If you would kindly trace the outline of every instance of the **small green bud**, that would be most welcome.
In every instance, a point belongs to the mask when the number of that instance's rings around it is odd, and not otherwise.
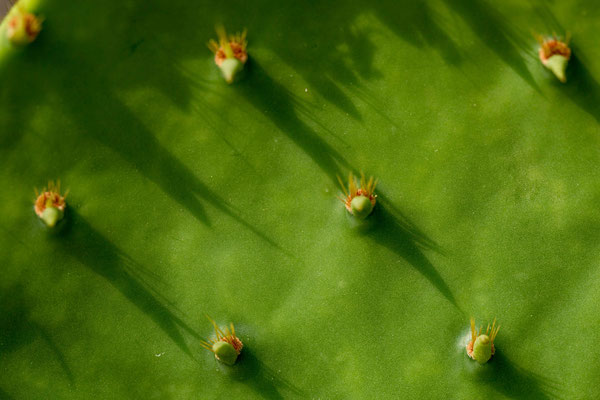
[[[545,64],[546,68],[550,69],[554,74],[562,83],[566,83],[566,74],[565,74],[568,63],[568,58],[558,54],[557,54],[548,58]]]
[[[222,329],[217,326],[216,322],[207,316],[213,325],[217,339],[211,339],[207,341],[201,340],[201,346],[215,354],[215,358],[227,365],[234,365],[243,347],[243,343],[241,341],[236,335],[234,325],[230,323],[230,327]]]
[[[223,76],[227,83],[233,83],[239,75],[248,59],[246,33],[246,31],[228,36],[223,26],[217,26],[218,41],[210,40],[208,44],[209,49],[215,54],[214,60],[216,65],[220,68]]]
[[[223,60],[220,66],[221,71],[223,76],[227,83],[231,84],[235,80],[236,76],[243,68],[244,64],[236,58],[228,58]]]
[[[562,82],[566,83],[566,74],[565,74],[568,62],[571,56],[571,50],[568,44],[570,39],[570,35],[568,32],[564,41],[555,36],[551,37],[545,38],[540,35],[537,36],[537,39],[540,44],[539,52],[539,57],[542,63],[547,69],[551,70],[556,77]]]
[[[237,359],[238,354],[234,347],[229,343],[224,341],[220,341],[213,344],[212,349],[218,359],[227,365],[234,365]]]
[[[360,219],[364,219],[370,214],[373,209],[373,206],[369,198],[365,196],[359,195],[361,196],[354,197],[351,202],[351,207],[353,215]]]
[[[486,335],[479,335],[475,341],[473,348],[473,357],[478,363],[483,364],[487,362],[491,358],[492,354],[491,343],[490,338]]]
[[[339,175],[338,178],[345,196],[346,197],[338,197],[343,202],[346,209],[349,213],[362,220],[366,218],[372,211],[376,202],[377,195],[374,192],[377,182],[372,176],[368,181],[365,178],[364,174],[361,174],[360,182],[358,182],[351,172],[348,179],[349,182],[347,190]]]
[[[42,214],[41,218],[44,222],[49,228],[53,228],[56,224],[58,222],[63,218],[64,214],[64,212],[57,208],[53,207],[47,207],[42,213]]]
[[[47,188],[44,188],[41,193],[36,191],[37,197],[34,204],[34,210],[37,216],[45,223],[47,227],[52,228],[63,218],[66,205],[65,199],[69,191],[63,195],[60,194],[60,181],[54,182],[50,181]]]

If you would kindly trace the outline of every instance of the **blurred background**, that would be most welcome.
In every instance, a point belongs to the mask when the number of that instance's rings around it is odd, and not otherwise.
[[[5,16],[12,5],[13,4],[12,0],[0,0],[0,19],[5,17],[3,16]]]

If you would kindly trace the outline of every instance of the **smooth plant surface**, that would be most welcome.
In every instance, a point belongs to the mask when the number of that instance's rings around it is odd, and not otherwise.
[[[0,41],[0,226],[0,397],[12,399],[380,398],[433,399],[439,398],[596,399],[600,380],[600,354],[593,345],[600,340],[600,240],[600,52],[597,37],[600,13],[595,1],[493,1],[475,0],[336,2],[106,0],[98,1],[38,0],[27,5],[45,19],[39,37],[22,49],[9,48],[4,35]],[[247,31],[249,57],[240,80],[227,85],[207,45],[220,22],[231,32]],[[362,222],[351,216],[336,196],[343,196],[337,180],[350,172],[378,178],[376,207]],[[35,188],[57,179],[70,191],[64,219],[51,231],[34,213]],[[566,34],[573,36],[565,84],[540,63],[535,35]],[[200,344],[214,335],[205,313],[223,327],[232,322],[244,348],[234,366],[225,366]],[[468,358],[469,319],[502,321],[493,356],[484,366]]]

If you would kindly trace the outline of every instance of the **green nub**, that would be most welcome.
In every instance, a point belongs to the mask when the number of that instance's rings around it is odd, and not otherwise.
[[[483,364],[487,362],[491,357],[491,343],[490,338],[486,335],[479,335],[475,341],[473,348],[473,357],[478,363]]]
[[[566,83],[566,68],[568,63],[568,59],[560,54],[557,54],[550,57],[546,62],[546,67],[551,70],[554,74],[561,82]]]
[[[353,215],[360,219],[364,219],[372,212],[373,206],[369,198],[365,196],[360,195],[353,198],[351,202],[351,207]]]
[[[42,213],[42,214],[41,218],[44,222],[49,228],[53,228],[59,220],[60,221],[63,217],[64,213],[60,210],[58,208],[52,207],[46,207]]]
[[[215,354],[218,358],[221,361],[227,365],[232,365],[237,361],[238,354],[234,347],[230,343],[223,341],[219,341],[213,344],[212,349]]]
[[[227,58],[221,63],[220,68],[225,79],[227,83],[231,83],[235,80],[236,76],[243,68],[243,63],[236,58]]]

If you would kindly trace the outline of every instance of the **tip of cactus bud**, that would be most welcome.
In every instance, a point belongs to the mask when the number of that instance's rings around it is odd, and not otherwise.
[[[243,68],[243,63],[235,58],[228,58],[223,60],[220,66],[221,71],[223,76],[227,83],[231,84],[235,80],[236,76]]]
[[[373,209],[373,205],[368,197],[360,195],[353,198],[351,202],[351,207],[353,215],[360,219],[364,219],[370,214]]]
[[[548,58],[545,63],[546,68],[550,69],[553,73],[562,83],[566,83],[566,74],[565,74],[568,63],[568,58],[559,54],[555,54]]]
[[[483,335],[478,336],[473,346],[473,357],[478,363],[483,364],[487,362],[491,358],[492,354],[491,347],[491,343],[490,339],[487,335],[483,334]]]
[[[227,365],[234,365],[238,357],[238,353],[234,347],[234,346],[227,342],[223,341],[220,341],[213,344],[212,349],[217,359],[226,364]]]
[[[42,213],[41,218],[44,222],[49,228],[53,228],[62,218],[64,214],[60,209],[53,207],[47,207]]]
[[[486,344],[490,342],[490,340],[489,336],[483,334],[477,337],[476,343]]]

